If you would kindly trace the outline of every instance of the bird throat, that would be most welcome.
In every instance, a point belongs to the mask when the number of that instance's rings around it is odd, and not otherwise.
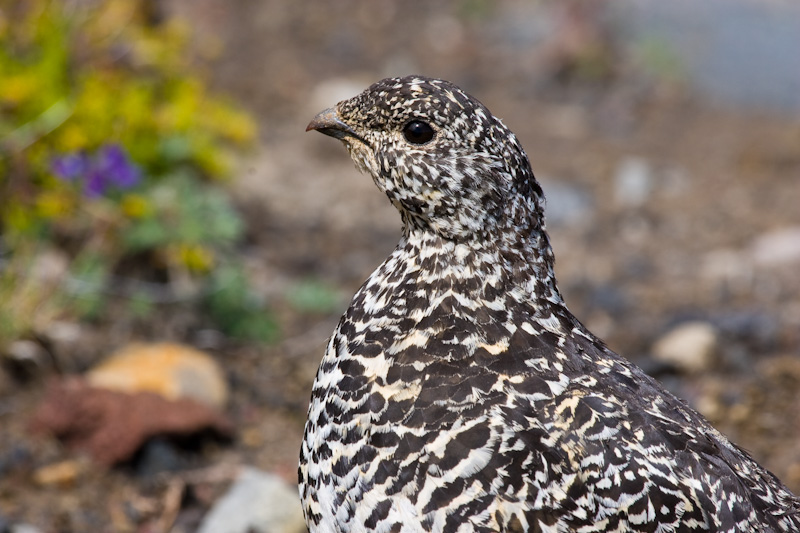
[[[475,240],[462,242],[445,239],[433,232],[413,228],[406,232],[395,250],[372,275],[354,297],[350,310],[357,309],[360,315],[351,319],[364,325],[367,335],[388,336],[395,338],[388,347],[383,339],[372,339],[385,346],[388,354],[395,353],[407,357],[418,352],[414,346],[423,349],[430,342],[453,345],[453,349],[445,351],[454,361],[475,355],[476,351],[496,355],[504,352],[517,324],[530,323],[537,329],[545,329],[552,317],[568,315],[552,274],[552,256],[546,234],[542,231],[535,234],[525,244]],[[423,332],[419,335],[408,336],[403,333],[411,331]]]

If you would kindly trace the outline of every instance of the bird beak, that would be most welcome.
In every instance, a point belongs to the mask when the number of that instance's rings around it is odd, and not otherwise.
[[[360,138],[352,128],[340,119],[338,114],[335,108],[329,108],[317,114],[311,122],[307,125],[306,131],[315,130],[327,135],[340,139],[350,136],[356,138]]]

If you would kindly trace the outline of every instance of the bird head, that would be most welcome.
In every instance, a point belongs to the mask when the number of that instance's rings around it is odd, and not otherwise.
[[[498,232],[518,231],[521,225],[528,229],[540,229],[542,224],[542,192],[532,173],[527,157],[515,136],[481,103],[450,82],[418,76],[382,79],[358,95],[318,114],[306,127],[342,140],[359,170],[370,174],[377,185],[401,213],[406,231],[417,229],[432,231],[444,238],[458,240],[495,239]]]

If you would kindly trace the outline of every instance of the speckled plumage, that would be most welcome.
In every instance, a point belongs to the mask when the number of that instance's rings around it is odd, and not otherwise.
[[[800,501],[774,477],[641,370],[609,350],[567,310],[555,283],[552,253],[544,226],[542,191],[515,136],[479,102],[448,82],[421,77],[388,78],[319,115],[308,127],[341,139],[359,168],[370,175],[401,213],[404,233],[396,249],[357,292],[329,342],[313,387],[299,469],[300,493],[311,533],[368,532],[557,532],[800,531]],[[433,140],[416,145],[404,139],[403,128],[412,120],[422,120],[434,128]]]

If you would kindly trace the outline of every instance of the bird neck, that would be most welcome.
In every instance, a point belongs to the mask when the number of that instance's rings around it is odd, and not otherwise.
[[[428,341],[447,345],[440,357],[453,361],[468,358],[481,349],[498,354],[506,350],[516,329],[557,332],[562,336],[578,324],[564,305],[553,274],[553,256],[546,233],[540,226],[516,234],[457,240],[447,238],[430,229],[405,226],[403,236],[395,251],[375,271],[356,294],[339,330],[358,334],[361,344],[390,346],[389,354],[403,353],[406,359],[419,351],[415,347],[427,346]],[[337,351],[332,349],[329,357],[336,357]]]
[[[405,225],[403,238],[397,249],[405,260],[405,269],[418,270],[417,279],[423,281],[432,292],[446,290],[462,294],[473,301],[494,301],[499,294],[508,294],[519,303],[542,310],[563,307],[564,303],[557,286],[554,270],[554,258],[548,236],[538,219],[527,218],[531,223],[520,223],[509,219],[484,233],[464,239],[449,239],[431,230]]]

